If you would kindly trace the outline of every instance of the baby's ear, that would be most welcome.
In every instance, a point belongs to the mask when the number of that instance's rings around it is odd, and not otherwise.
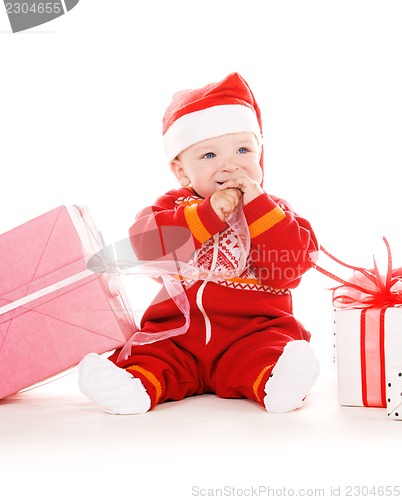
[[[170,166],[171,170],[182,187],[186,187],[190,185],[190,180],[187,176],[182,166],[181,161],[177,158],[176,158],[170,162]]]
[[[179,181],[180,179],[180,170],[183,170],[181,166],[181,161],[176,158],[170,162],[170,168],[172,172]]]

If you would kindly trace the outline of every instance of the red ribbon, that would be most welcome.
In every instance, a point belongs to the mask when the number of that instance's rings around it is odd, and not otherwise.
[[[347,264],[336,258],[320,245],[320,250],[337,263],[354,271],[351,278],[347,281],[329,272],[315,264],[315,269],[329,277],[343,284],[332,288],[333,292],[333,305],[339,308],[373,308],[392,307],[402,304],[402,268],[392,269],[392,258],[389,244],[385,237],[382,238],[386,246],[388,256],[387,271],[385,276],[381,275],[374,257],[374,269],[367,269]]]
[[[386,387],[385,364],[385,346],[384,342],[385,334],[385,313],[387,308],[385,307],[380,309],[376,308],[365,308],[361,310],[360,327],[360,344],[361,366],[362,402],[365,407],[386,407]]]

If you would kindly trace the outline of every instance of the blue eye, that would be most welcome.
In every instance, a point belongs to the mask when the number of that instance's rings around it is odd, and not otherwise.
[[[242,154],[246,153],[250,151],[248,148],[244,147],[240,147],[238,150],[239,153]]]
[[[213,154],[215,153],[210,152],[206,153],[206,154],[201,157],[207,159],[213,158],[217,155]]]

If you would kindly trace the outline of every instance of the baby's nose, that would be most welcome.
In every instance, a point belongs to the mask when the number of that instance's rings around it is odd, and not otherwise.
[[[233,172],[237,170],[238,170],[239,167],[232,161],[224,161],[221,167],[222,171],[227,172]]]

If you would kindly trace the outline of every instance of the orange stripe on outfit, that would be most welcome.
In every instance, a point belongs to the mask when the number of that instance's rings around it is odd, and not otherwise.
[[[260,284],[259,280],[255,278],[246,278],[235,277],[231,278],[228,278],[227,281],[235,283],[249,284],[256,285]]]
[[[282,209],[278,206],[273,209],[249,225],[250,238],[253,238],[258,236],[269,229],[282,220],[287,216]]]
[[[256,397],[258,402],[262,403],[261,398],[260,398],[258,393],[261,382],[267,370],[271,369],[275,364],[276,363],[273,363],[263,368],[263,369],[258,376],[255,381],[253,385],[253,391]]]
[[[185,218],[189,228],[191,232],[197,240],[201,243],[203,243],[209,239],[211,235],[205,227],[200,218],[197,211],[197,205],[194,205],[185,207],[184,212]]]
[[[191,199],[187,200],[187,199],[182,201],[178,204],[181,206],[187,206],[198,205],[202,203],[203,201],[203,199]]]
[[[142,374],[155,388],[156,393],[155,400],[155,404],[157,404],[162,395],[162,388],[161,384],[154,374],[148,371],[137,365],[133,365],[126,368],[124,369],[129,370],[136,371]]]

